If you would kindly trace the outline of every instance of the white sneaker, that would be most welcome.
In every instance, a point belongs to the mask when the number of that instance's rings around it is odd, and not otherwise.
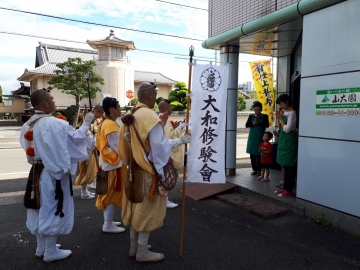
[[[86,199],[86,200],[90,199],[94,199],[96,197],[93,195],[88,194],[90,193],[82,193],[81,195],[81,199]]]
[[[121,224],[121,222],[114,222],[113,220],[113,224],[116,226],[120,226]]]
[[[178,204],[176,204],[172,202],[167,199],[167,208],[174,208],[178,207]]]

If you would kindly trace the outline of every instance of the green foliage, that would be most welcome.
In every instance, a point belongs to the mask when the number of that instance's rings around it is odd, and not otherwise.
[[[177,82],[174,87],[175,87],[169,94],[169,100],[172,106],[172,110],[175,111],[183,111],[187,106],[187,96],[188,90],[185,82]],[[173,103],[176,105],[172,105]],[[175,102],[176,102],[178,103],[174,103]]]
[[[168,100],[169,100],[170,103],[176,101],[177,101],[177,100],[176,96],[169,96]]]
[[[249,95],[252,99],[257,99],[257,94],[255,90],[254,90],[250,92]]]
[[[104,84],[104,80],[100,76],[96,75],[93,69],[96,65],[95,61],[91,60],[87,61],[84,61],[80,58],[68,58],[68,60],[64,62],[60,63],[56,65],[60,70],[55,70],[56,76],[52,77],[48,83],[50,85],[49,89],[58,88],[64,93],[74,96],[77,100],[77,102],[85,98],[88,98],[88,86],[87,81],[84,76],[86,72],[90,72],[91,74],[89,81],[91,83],[89,87],[90,91],[91,98],[95,98],[96,92],[100,92],[102,90],[93,84],[97,83]]]
[[[131,107],[132,106],[136,106],[136,105],[138,102],[138,98],[134,98],[130,100]]]
[[[360,233],[359,233],[355,235],[358,237],[360,237]]]
[[[71,105],[71,106],[64,110],[63,114],[64,114],[67,119],[67,121],[71,124],[69,125],[73,125],[75,118],[76,115],[78,111],[76,105]]]
[[[243,94],[239,92],[238,91],[237,106],[237,111],[242,111],[246,109],[246,102]]]
[[[187,87],[187,86],[185,82],[178,82],[174,85],[175,89],[183,90],[187,90],[186,91],[188,90]]]
[[[77,116],[79,115],[80,101],[85,98],[89,98],[88,89],[89,88],[91,98],[95,98],[96,92],[100,92],[102,90],[94,84],[99,82],[102,86],[104,84],[104,80],[100,76],[96,75],[93,69],[96,65],[96,62],[92,60],[84,61],[79,57],[77,58],[68,58],[68,60],[64,62],[56,64],[59,69],[53,71],[57,74],[49,80],[48,83],[50,85],[49,89],[57,88],[62,91],[62,92],[75,97],[77,112]],[[89,81],[90,83],[88,87],[88,82],[84,76],[88,71],[91,75]],[[76,126],[77,125],[77,121],[74,121],[73,125]]]
[[[178,95],[177,91],[173,90],[169,92],[169,97],[172,96],[177,97],[177,93]]]
[[[55,117],[56,117],[60,115],[62,115],[60,111],[56,111],[51,115]]]
[[[159,111],[158,104],[156,103],[155,102],[153,110],[155,111]]]
[[[327,220],[323,214],[322,213],[320,217],[316,217],[314,218],[310,217],[308,218],[316,222],[317,224],[325,226],[329,226],[333,224],[328,220]]]
[[[0,85],[0,103],[3,103],[2,97],[3,93],[2,91],[2,87]]]
[[[157,105],[162,101],[165,99],[162,97],[160,97],[156,99],[156,103]]]
[[[188,92],[187,90],[179,90],[178,93],[177,97],[182,99],[186,99],[186,96]]]
[[[3,119],[4,117],[4,113],[1,113],[0,111],[0,119]]]
[[[12,111],[9,115],[10,120],[11,119],[15,119],[16,118],[16,114],[13,112]]]
[[[184,109],[184,108],[183,104],[177,101],[172,102],[170,104],[173,112],[174,111],[183,111]]]

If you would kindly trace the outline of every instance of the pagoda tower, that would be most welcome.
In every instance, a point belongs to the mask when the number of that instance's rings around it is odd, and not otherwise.
[[[113,30],[110,30],[110,34],[103,39],[95,40],[87,40],[88,45],[94,49],[98,50],[98,56],[93,58],[95,59],[97,65],[94,69],[95,73],[104,79],[104,85],[98,85],[102,91],[97,93],[97,100],[102,100],[104,97],[109,96],[116,98],[120,103],[126,103],[130,100],[126,96],[126,91],[130,90],[134,91],[134,70],[131,68],[130,61],[126,55],[127,51],[136,49],[133,41],[126,41],[115,37]]]

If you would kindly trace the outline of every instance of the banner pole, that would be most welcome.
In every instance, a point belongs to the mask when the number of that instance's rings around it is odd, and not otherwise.
[[[181,208],[182,206],[181,215],[181,221],[180,242],[180,252],[179,256],[181,256],[182,258],[183,252],[184,233],[185,211],[186,184],[185,180],[187,179],[187,155],[185,154],[184,158],[183,180],[182,199]],[[194,53],[194,48],[192,45],[189,49],[189,57],[190,55],[189,66],[188,87],[188,93],[189,95],[191,93],[192,73],[192,65]],[[188,124],[189,123],[190,101],[190,96],[188,95],[187,98],[187,106],[186,119],[186,123]],[[188,144],[185,144],[185,153],[187,152],[188,152]],[[186,132],[184,133],[188,134],[189,130],[188,125],[187,125],[186,126]]]

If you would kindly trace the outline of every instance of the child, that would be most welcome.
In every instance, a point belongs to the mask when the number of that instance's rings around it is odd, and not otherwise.
[[[260,181],[264,182],[268,182],[270,181],[269,177],[270,171],[270,166],[272,163],[272,156],[271,154],[272,150],[272,146],[270,142],[269,141],[273,138],[273,134],[270,132],[265,132],[263,136],[263,141],[260,145],[259,150],[261,154],[261,160],[260,160],[262,168],[261,175],[258,179]]]

